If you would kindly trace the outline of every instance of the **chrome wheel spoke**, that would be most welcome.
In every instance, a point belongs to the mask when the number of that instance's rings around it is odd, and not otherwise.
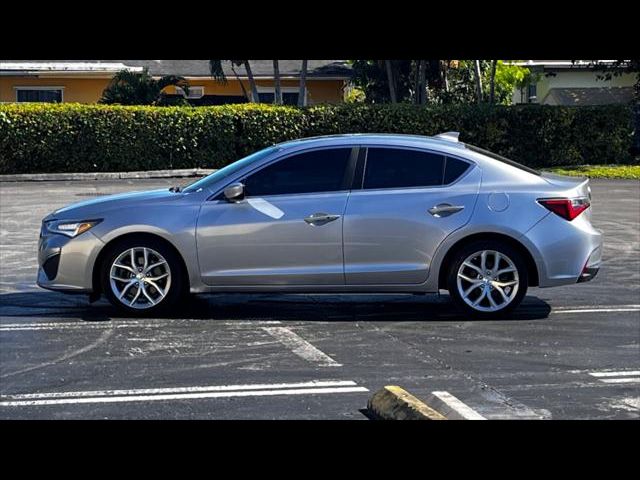
[[[512,281],[507,281],[503,282],[497,281],[493,281],[492,284],[495,287],[501,287],[501,288],[514,285],[518,283],[517,279]]]
[[[473,279],[461,273],[458,273],[458,277],[468,282],[473,283],[479,283],[480,281],[481,280],[475,279]]]
[[[493,308],[497,308],[498,306],[498,305],[493,298],[491,291],[487,291],[487,297],[489,300],[489,302]]]
[[[463,265],[470,268],[474,270],[478,273],[481,274],[483,273],[481,269],[477,266],[469,262],[465,261],[464,263],[463,261]]]
[[[126,265],[125,265],[114,263],[113,266],[114,267],[123,269],[128,271],[132,273],[136,273],[134,269]]]
[[[465,291],[464,294],[465,297],[469,295],[472,291],[482,285],[482,282],[478,282],[474,284]]]
[[[120,277],[116,275],[111,274],[110,277],[112,279],[119,281],[126,282],[130,282],[131,280],[131,278],[126,278]]]
[[[508,273],[516,272],[517,271],[515,267],[510,267],[506,268],[496,271],[495,274],[496,277],[503,274]]]
[[[147,248],[143,248],[143,252],[144,262],[143,269],[146,271],[148,264],[148,252]]]
[[[169,273],[165,273],[154,277],[146,277],[146,279],[149,283],[152,281],[154,282],[160,280],[169,276]]]
[[[134,285],[135,282],[131,281],[130,281],[122,290],[119,294],[119,299],[122,299],[130,287]]]
[[[472,305],[474,306],[474,307],[479,305],[484,298],[486,297],[487,293],[486,287],[482,292],[480,296],[474,301]]]
[[[155,263],[146,268],[145,273],[150,271],[159,266],[166,264],[167,262],[163,259],[164,260]]]
[[[486,251],[482,251],[481,256],[481,268],[483,272],[486,271],[486,260],[488,252]]]
[[[501,295],[504,301],[505,302],[509,302],[510,299],[509,298],[502,288],[499,286],[494,285],[494,287]]]
[[[158,290],[158,292],[163,299],[165,295],[165,293],[162,288],[159,287],[154,281],[147,278],[147,283],[154,287],[157,292]]]
[[[137,291],[135,295],[129,303],[130,306],[134,304],[136,302],[140,295],[142,288],[139,284],[138,287]]]
[[[492,267],[494,271],[498,269],[501,258],[501,255],[498,251],[494,252],[494,263],[493,267]]]
[[[149,294],[143,284],[141,287],[141,289],[144,295],[149,301],[152,305],[155,305],[156,303],[153,299]]]

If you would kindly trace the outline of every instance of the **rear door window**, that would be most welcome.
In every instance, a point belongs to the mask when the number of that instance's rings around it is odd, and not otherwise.
[[[444,172],[445,158],[442,154],[397,148],[381,148],[376,147],[368,149],[365,168],[363,184],[363,189],[382,189],[438,186],[442,185]]]

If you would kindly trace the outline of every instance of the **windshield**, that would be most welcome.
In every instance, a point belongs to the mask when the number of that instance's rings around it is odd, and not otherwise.
[[[234,162],[218,170],[207,176],[197,180],[183,188],[182,191],[187,192],[194,192],[205,188],[209,188],[219,181],[239,171],[245,167],[264,158],[279,149],[278,147],[272,146],[254,153],[248,156]]]

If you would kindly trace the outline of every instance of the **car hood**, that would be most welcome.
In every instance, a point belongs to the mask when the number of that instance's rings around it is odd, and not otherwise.
[[[83,220],[93,216],[112,209],[139,206],[144,203],[174,199],[182,195],[170,191],[166,188],[154,190],[131,192],[120,194],[102,196],[95,198],[68,205],[57,210],[48,215],[44,220],[57,219],[66,219]]]

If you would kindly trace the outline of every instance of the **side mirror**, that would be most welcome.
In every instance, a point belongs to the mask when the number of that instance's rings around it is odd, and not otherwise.
[[[230,185],[225,188],[223,193],[225,197],[229,202],[233,202],[235,203],[239,202],[244,199],[245,195],[244,185],[241,183],[235,183]]]

